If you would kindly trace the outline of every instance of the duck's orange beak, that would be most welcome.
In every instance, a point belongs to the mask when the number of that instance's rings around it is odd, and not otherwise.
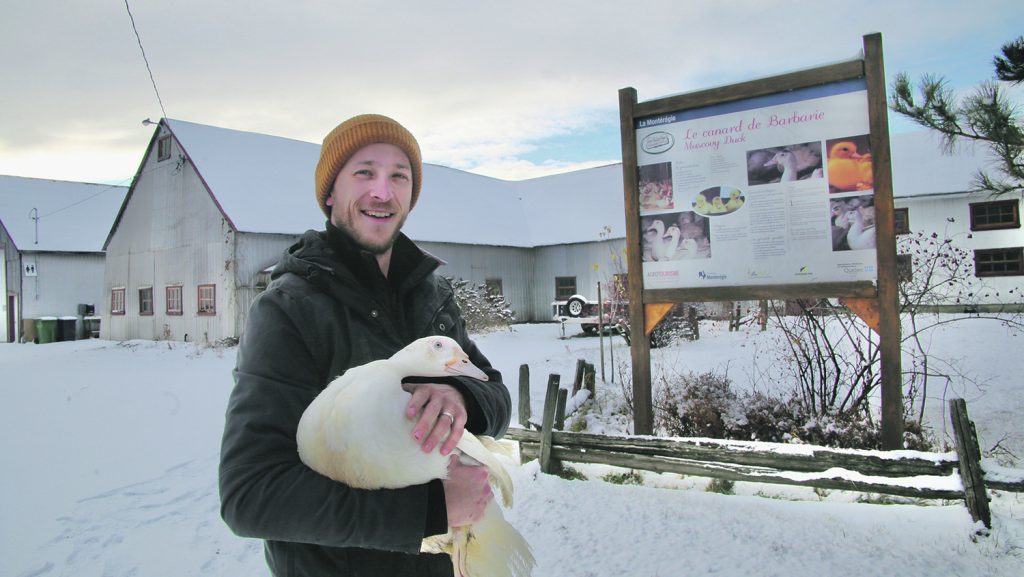
[[[463,352],[458,352],[449,360],[445,364],[445,372],[451,374],[472,377],[484,381],[489,380],[487,375],[479,368],[469,361],[468,356]]]

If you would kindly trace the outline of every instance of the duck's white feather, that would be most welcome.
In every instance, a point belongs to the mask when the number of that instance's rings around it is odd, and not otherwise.
[[[356,488],[399,488],[446,478],[449,458],[436,450],[425,454],[411,435],[415,422],[405,418],[405,407],[410,395],[401,388],[402,379],[409,376],[437,377],[465,370],[486,378],[468,359],[457,343],[445,337],[430,337],[416,341],[390,358],[354,367],[328,385],[314,400],[301,417],[296,436],[300,458],[309,467],[328,477]],[[424,551],[443,551],[452,555],[456,575],[471,577],[497,576],[522,577],[529,575],[535,562],[528,544],[519,532],[505,520],[498,505],[491,501],[481,521],[471,526],[455,528],[446,535],[425,539],[423,546]],[[477,437],[465,431],[456,447],[461,461],[485,466],[506,507],[512,504],[512,480],[494,453],[506,451],[489,437]]]

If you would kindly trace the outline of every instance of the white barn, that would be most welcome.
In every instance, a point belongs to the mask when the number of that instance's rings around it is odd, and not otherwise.
[[[250,302],[269,280],[269,269],[304,230],[323,228],[326,220],[313,195],[313,172],[320,152],[317,144],[166,119],[155,132],[106,244],[105,286],[111,305],[103,312],[102,337],[117,340],[134,338],[209,341],[236,338],[241,334]],[[448,262],[441,274],[500,288],[521,321],[549,321],[557,282],[562,292],[595,294],[597,282],[609,280],[624,243],[621,164],[518,182],[504,181],[426,163],[421,197],[403,229],[420,246]]]
[[[126,195],[127,187],[7,176],[0,176],[0,251],[4,256],[0,273],[0,292],[4,297],[0,307],[0,342],[16,342],[23,339],[25,323],[41,317],[70,317],[79,315],[79,304],[93,305],[96,315],[102,315],[108,293],[104,288],[104,264],[103,245],[115,216]],[[82,330],[82,323],[76,323],[78,330]]]
[[[269,268],[305,229],[322,229],[326,220],[313,198],[313,174],[320,150],[317,144],[166,119],[155,132],[106,244],[105,288],[111,306],[104,309],[103,337],[116,340],[133,338],[214,341],[240,336],[249,304],[269,280]],[[624,271],[625,232],[621,164],[520,181],[505,181],[426,163],[421,197],[403,230],[422,247],[448,262],[441,274],[499,288],[522,322],[550,321],[552,301],[576,293],[596,298],[596,285]],[[926,133],[894,135],[892,149],[896,204],[914,231],[943,227],[950,212],[965,213],[978,196],[965,192],[981,158],[971,155],[944,156]],[[1000,250],[1024,245],[1019,226],[972,237],[971,250]],[[1005,289],[993,304],[1020,304],[1019,292]],[[1020,285],[1020,260],[1015,273],[992,280],[1010,287]]]

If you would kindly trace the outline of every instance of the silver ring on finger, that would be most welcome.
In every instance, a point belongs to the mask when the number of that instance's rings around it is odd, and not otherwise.
[[[452,413],[445,411],[441,411],[440,416],[442,416],[447,417],[450,421],[451,422],[451,426],[454,426],[455,417]]]

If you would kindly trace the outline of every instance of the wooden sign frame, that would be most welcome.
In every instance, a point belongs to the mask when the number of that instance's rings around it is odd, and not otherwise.
[[[619,90],[626,228],[629,301],[642,306],[630,306],[631,334],[647,336],[671,303],[734,300],[820,298],[840,297],[880,335],[882,386],[882,448],[893,449],[902,447],[903,420],[899,314],[891,167],[886,96],[881,34],[863,36],[863,58],[741,83],[638,103],[636,90],[630,87]],[[874,203],[876,214],[877,281],[829,282],[700,288],[648,289],[644,287],[640,212],[637,140],[637,119],[670,114],[850,80],[862,80],[866,86],[873,171]],[[648,338],[633,338],[631,342],[634,421],[634,434],[653,434],[653,414],[651,384],[650,342]]]

